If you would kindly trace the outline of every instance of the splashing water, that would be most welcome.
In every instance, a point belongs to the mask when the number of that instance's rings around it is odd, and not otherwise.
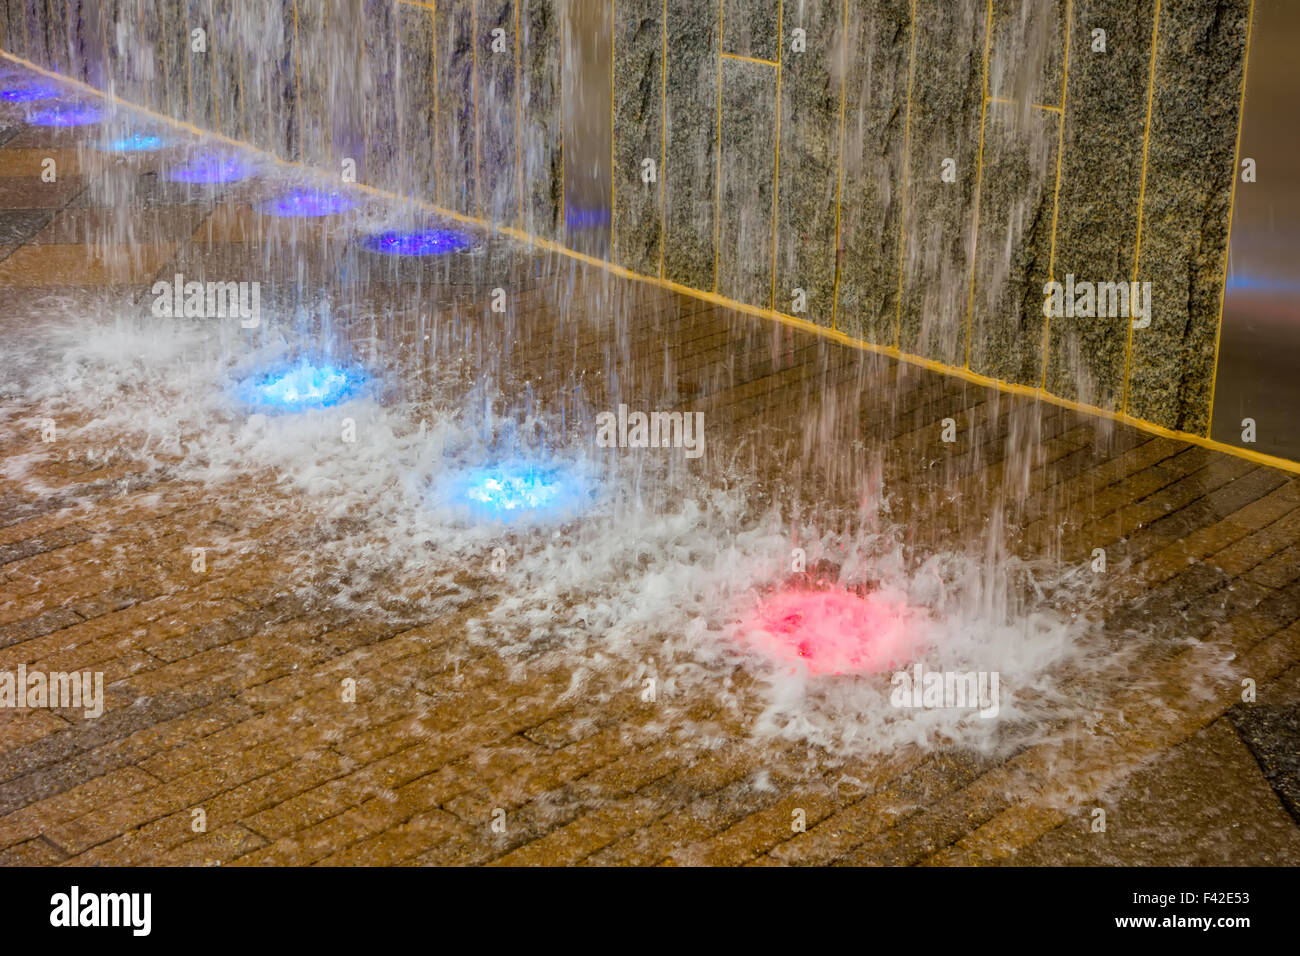
[[[347,401],[358,394],[366,382],[365,376],[357,370],[328,364],[316,365],[302,358],[294,365],[244,379],[236,385],[235,394],[245,405],[270,410],[289,410],[328,407]]]
[[[311,550],[315,567],[349,567],[353,579],[330,599],[381,614],[376,594],[392,592],[393,580],[428,583],[455,569],[482,567],[483,556],[504,543],[511,557],[501,575],[474,591],[429,598],[440,609],[464,600],[489,600],[476,630],[466,636],[530,667],[622,668],[652,655],[682,701],[714,700],[719,713],[746,713],[753,737],[790,739],[848,756],[941,740],[991,750],[1017,742],[1005,729],[1017,723],[1028,733],[1092,706],[1090,698],[1058,680],[1062,666],[1087,673],[1119,666],[1112,650],[1089,642],[1089,623],[1054,612],[1059,585],[1045,572],[1036,578],[1045,598],[1007,605],[1007,567],[991,572],[982,557],[953,553],[908,557],[894,529],[860,539],[750,511],[752,479],[729,469],[723,488],[702,477],[646,468],[651,459],[622,456],[590,463],[551,422],[545,429],[555,448],[515,440],[500,418],[474,411],[518,402],[491,385],[469,399],[435,377],[432,395],[413,405],[402,369],[385,370],[385,403],[368,400],[359,369],[385,363],[382,351],[350,363],[263,354],[219,324],[70,320],[63,311],[15,339],[5,378],[54,412],[70,405],[90,412],[84,431],[149,435],[155,440],[118,446],[219,490],[238,486],[250,473],[273,472],[312,509],[347,517],[352,531]],[[891,705],[886,670],[920,659],[929,667],[1000,672],[1005,693],[999,721],[947,710],[901,711]],[[779,570],[787,565],[795,531],[811,565],[834,556],[845,570],[815,592],[793,590]],[[322,408],[348,400],[362,439],[342,450],[335,416],[274,414]],[[665,704],[664,717],[695,734],[686,712]],[[231,414],[231,398],[246,410],[270,412],[258,423]],[[273,516],[282,505],[250,498],[246,506]],[[731,683],[737,665],[752,674],[746,690]],[[867,579],[875,589],[861,597],[854,583]],[[376,591],[370,571],[388,582]]]
[[[476,517],[509,521],[523,517],[534,518],[542,517],[555,519],[573,516],[592,496],[592,489],[587,478],[575,469],[564,466],[548,466],[517,460],[485,467],[471,468],[455,474],[443,484],[439,492],[442,502],[454,508],[458,505],[465,507]]]
[[[351,198],[341,193],[334,191],[311,189],[298,189],[280,195],[262,204],[259,208],[261,212],[276,217],[321,217],[335,215],[355,208],[356,202]]]
[[[909,650],[908,621],[917,614],[904,605],[874,593],[863,597],[847,590],[836,589],[823,591],[782,591],[768,598],[760,607],[754,619],[740,632],[746,641],[776,662],[804,667],[812,674],[876,673],[897,668],[904,663]]]

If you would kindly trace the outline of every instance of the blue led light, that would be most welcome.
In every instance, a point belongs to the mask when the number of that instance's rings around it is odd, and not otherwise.
[[[306,359],[301,359],[295,364],[281,367],[240,381],[235,388],[235,395],[244,405],[269,411],[330,407],[349,400],[359,394],[366,382],[366,376],[359,369],[328,364],[314,364]]]
[[[97,148],[102,151],[127,153],[156,151],[164,147],[166,143],[162,137],[154,134],[137,132],[99,144]]]
[[[102,117],[102,113],[96,106],[85,104],[72,104],[68,105],[59,105],[37,110],[30,114],[27,121],[32,125],[50,127],[68,127],[88,125],[98,123]]]
[[[333,215],[355,208],[355,201],[343,193],[314,189],[297,189],[269,200],[260,206],[261,212],[278,217],[319,217]]]
[[[209,153],[196,156],[186,164],[169,170],[166,176],[170,182],[196,184],[233,182],[245,179],[251,174],[251,166],[238,155]]]
[[[17,85],[6,86],[0,93],[0,99],[10,102],[24,103],[56,98],[63,93],[59,88],[51,84],[37,81],[38,82],[22,82]]]
[[[408,232],[387,231],[367,236],[361,240],[361,246],[369,251],[387,255],[406,256],[422,256],[437,255],[461,251],[470,248],[473,244],[471,238],[463,233],[452,230],[425,230]]]
[[[586,477],[574,469],[557,465],[541,465],[526,461],[510,461],[466,470],[454,475],[442,486],[440,497],[455,510],[467,511],[475,517],[492,520],[511,521],[519,519],[562,518],[575,514],[591,501],[592,487]]]
[[[1252,275],[1239,273],[1229,275],[1226,285],[1228,290],[1241,290],[1247,292],[1300,294],[1300,281],[1284,277]]]
[[[587,229],[605,227],[610,225],[611,216],[609,208],[582,208],[566,204],[565,213],[565,224],[568,229]]]

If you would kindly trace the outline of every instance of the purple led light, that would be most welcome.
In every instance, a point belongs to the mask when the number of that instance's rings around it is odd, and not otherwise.
[[[235,182],[247,178],[251,172],[250,166],[239,156],[227,154],[203,154],[192,159],[185,165],[173,168],[166,173],[168,180],[175,183],[189,183],[194,184]]]
[[[566,227],[573,229],[584,229],[605,227],[610,225],[610,210],[606,208],[583,208],[566,204],[565,217]]]
[[[0,98],[10,102],[32,102],[56,98],[61,95],[61,90],[51,84],[39,82],[28,82],[20,85],[8,86],[0,92]]]
[[[386,255],[407,256],[430,256],[462,251],[472,246],[472,240],[466,234],[451,230],[423,230],[409,232],[387,231],[367,236],[361,240],[362,247],[369,251]]]
[[[27,118],[31,125],[50,127],[70,127],[96,124],[102,119],[102,113],[96,106],[85,104],[72,104],[55,106],[35,111]]]
[[[356,204],[351,198],[339,192],[311,189],[298,189],[278,196],[262,204],[260,208],[263,213],[278,217],[320,217],[338,214],[354,208]]]

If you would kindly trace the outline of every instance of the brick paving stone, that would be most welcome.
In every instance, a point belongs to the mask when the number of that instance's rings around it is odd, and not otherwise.
[[[0,712],[0,865],[108,864],[291,865],[782,865],[1048,862],[1088,857],[1075,834],[1092,797],[1132,804],[1130,781],[1164,780],[1167,813],[1209,832],[1202,805],[1174,785],[1205,769],[1243,782],[1241,808],[1262,808],[1271,861],[1300,863],[1281,799],[1222,715],[1232,713],[1266,764],[1281,766],[1291,710],[1243,715],[1238,674],[1279,696],[1300,659],[1300,477],[1212,450],[838,346],[795,329],[489,240],[487,254],[453,276],[435,268],[365,267],[355,283],[337,275],[338,246],[320,224],[289,231],[253,210],[254,189],[198,204],[157,183],[148,160],[123,170],[78,145],[80,133],[24,129],[0,148],[0,335],[33,318],[39,302],[84,301],[104,309],[139,309],[155,273],[253,267],[293,293],[292,257],[312,284],[391,312],[394,337],[410,336],[437,314],[435,357],[467,358],[456,369],[431,363],[419,387],[470,387],[480,364],[499,374],[502,386],[548,396],[576,386],[594,409],[634,396],[657,407],[707,411],[711,443],[760,480],[755,504],[778,492],[814,513],[854,505],[866,478],[888,495],[908,547],[921,554],[982,541],[996,515],[1010,554],[1081,566],[1102,546],[1109,563],[1091,598],[1106,638],[1132,652],[1129,672],[1098,688],[1098,726],[1053,725],[1054,740],[997,757],[919,746],[857,762],[745,736],[751,714],[723,711],[705,691],[681,719],[710,725],[725,742],[706,746],[581,657],[528,670],[466,632],[498,609],[494,582],[480,572],[429,566],[419,582],[382,572],[368,585],[379,614],[337,601],[341,585],[302,560],[362,529],[316,510],[266,474],[237,487],[180,482],[166,451],[147,466],[121,450],[104,455],[90,414],[59,412],[59,451],[46,457],[34,428],[0,433],[0,459],[24,463],[0,476],[0,669],[102,670],[109,700],[98,720],[70,711]],[[506,336],[480,321],[487,291],[506,275],[517,286]],[[36,156],[60,156],[61,183],[31,201]],[[1205,862],[1254,862],[1250,846],[1206,839]],[[1130,845],[1116,837],[1105,858],[1142,863],[1159,857],[1149,838]],[[19,396],[6,422],[37,422],[44,410]],[[446,613],[421,612],[415,593],[447,597]],[[339,327],[360,339],[370,319],[340,314]],[[192,546],[209,546],[207,574],[190,571]],[[958,422],[958,443],[939,441],[941,420]],[[136,203],[108,203],[123,188],[136,188]],[[355,680],[356,702],[343,700],[343,680]]]

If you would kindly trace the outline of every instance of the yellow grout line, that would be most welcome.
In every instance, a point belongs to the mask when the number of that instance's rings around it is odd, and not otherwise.
[[[717,293],[719,286],[720,254],[720,203],[722,191],[722,159],[721,155],[722,111],[722,67],[723,53],[725,0],[718,0],[719,23],[718,28],[718,52],[716,97],[717,101],[717,122],[715,158],[716,162],[715,183],[714,236],[714,276],[713,291]]]
[[[208,61],[211,82],[212,100],[214,111],[214,125],[219,129],[221,128],[220,107],[219,98],[217,94],[218,90],[214,36],[215,18],[213,11],[212,0],[208,0],[208,21],[205,30],[207,51],[204,55]]]
[[[774,67],[779,67],[781,62],[734,54],[724,52],[720,54],[722,58],[763,65]]]
[[[69,62],[68,67],[69,74],[76,69],[76,65],[74,35],[74,30],[73,26],[74,20],[71,8],[71,0],[64,0],[65,12],[65,31],[68,47]]]
[[[661,37],[662,42],[661,55],[661,161],[659,165],[658,178],[660,197],[660,220],[658,273],[662,277],[664,273],[664,259],[666,240],[666,188],[667,184],[666,145],[667,140],[666,121],[667,108],[666,103],[667,61],[667,0],[663,0],[662,6]]]
[[[249,140],[247,121],[247,108],[248,90],[244,75],[244,57],[240,56],[237,62],[238,81],[239,87],[240,121],[240,127],[242,139]]]
[[[99,20],[101,41],[103,74],[102,80],[106,85],[115,90],[116,84],[110,66],[105,29],[105,19],[102,4],[99,13]],[[192,120],[192,79],[190,73],[190,64],[188,43],[186,43],[187,83],[187,88],[191,102],[188,114]],[[115,101],[115,96],[110,92],[109,97]]]
[[[53,18],[53,0],[46,0],[47,12],[47,16],[52,23]],[[53,61],[52,65],[57,64],[58,60],[54,56],[53,51],[51,51],[51,57]]]
[[[838,293],[841,269],[841,206],[844,156],[848,53],[848,0],[843,0],[841,13],[842,19],[841,55],[840,59],[841,81],[840,127],[835,208],[835,267],[832,294],[832,330],[838,330]]]
[[[896,317],[894,347],[897,351],[901,346],[901,314],[904,288],[905,228],[907,209],[907,190],[910,159],[910,112],[913,87],[916,40],[916,0],[911,0],[910,45],[908,65],[908,81],[905,110],[905,139],[902,165],[900,210],[899,214],[898,287],[896,303]]]
[[[334,142],[334,126],[333,111],[330,103],[326,96],[326,90],[322,90],[322,107],[325,113],[327,132],[327,138],[325,142],[326,154],[330,165],[334,167],[333,172],[338,176],[337,163]],[[327,36],[329,32],[329,3],[323,3],[320,8],[322,19],[322,33]]]
[[[524,200],[522,150],[523,131],[521,117],[521,94],[522,76],[520,52],[520,0],[514,0],[515,77],[514,82],[515,106],[515,132],[516,148],[518,227],[524,229]]]
[[[301,92],[301,54],[299,32],[298,0],[293,0],[293,29],[294,51],[295,93],[295,109],[298,129],[297,146],[299,155],[302,156],[304,152],[303,131],[303,100]]]
[[[374,171],[371,167],[370,158],[371,144],[369,111],[361,107],[362,132],[362,174],[367,182],[375,182]],[[363,91],[368,77],[368,67],[365,44],[365,28],[363,27],[359,38],[360,52],[360,78]]]
[[[433,194],[435,199],[440,196],[441,178],[441,168],[438,133],[439,121],[439,112],[437,54],[438,39],[437,30],[437,7],[431,2],[428,6],[430,13],[432,89],[433,107],[433,127],[432,132],[433,154]]]
[[[977,157],[977,180],[975,190],[972,226],[971,259],[971,270],[968,301],[967,329],[964,367],[969,369],[973,323],[973,312],[978,261],[978,245],[984,145],[989,83],[989,60],[993,11],[992,0],[987,0],[986,15],[986,34],[983,61],[983,101],[981,107],[980,126]]]
[[[480,164],[480,126],[478,116],[478,51],[479,37],[477,27],[477,0],[470,0],[471,12],[471,27],[472,37],[471,41],[472,59],[472,104],[474,120],[474,207],[476,215],[481,217],[483,213],[480,186],[481,175]]]
[[[1149,148],[1150,130],[1154,93],[1154,83],[1158,45],[1158,29],[1161,0],[1155,0],[1154,7],[1146,118],[1144,130],[1142,160],[1140,176],[1132,281],[1137,281],[1140,264],[1140,255],[1143,220],[1143,210]],[[1130,387],[1131,361],[1133,342],[1133,329],[1131,317],[1127,321],[1128,326],[1125,359],[1125,368],[1121,407],[1121,413],[1126,414]]]
[[[1241,174],[1240,165],[1241,134],[1244,121],[1244,112],[1246,96],[1246,84],[1252,38],[1255,3],[1251,0],[1248,13],[1240,97],[1238,123],[1234,155],[1232,181],[1225,246],[1223,275],[1220,287],[1219,317],[1216,332],[1211,385],[1206,431],[1206,438],[1211,437],[1219,360],[1228,269],[1230,263],[1231,233],[1235,207],[1236,185]]]
[[[616,260],[616,244],[617,232],[615,226],[615,204],[618,173],[616,161],[615,112],[616,92],[614,64],[617,27],[615,0],[610,0],[610,23],[611,27],[610,42],[610,147],[611,163],[610,170],[611,184],[610,213],[610,233],[609,244],[611,261]]]
[[[1062,175],[1064,120],[1064,110],[1067,99],[1070,46],[1072,23],[1072,0],[1067,0],[1066,12],[1061,100],[1058,110],[1058,145],[1050,243],[1048,276],[1049,282],[1054,281],[1055,258],[1059,207],[1059,199]],[[1042,345],[1042,364],[1040,387],[1045,388],[1049,361],[1050,327],[1050,317],[1045,315]]]
[[[771,270],[771,294],[770,307],[775,311],[777,271],[777,231],[779,210],[780,180],[781,91],[782,76],[781,61],[784,55],[783,44],[783,0],[778,0],[778,59],[776,63],[775,130],[774,145],[774,174],[773,181],[774,191],[772,205]]]
[[[1019,105],[1020,101],[1011,98],[1003,97],[986,97],[986,103],[992,103],[1002,105]],[[1030,105],[1036,109],[1052,112],[1062,112],[1061,106],[1032,103]]]
[[[557,20],[558,34],[557,44],[559,56],[559,74],[557,80],[557,96],[559,123],[559,136],[560,144],[559,151],[560,201],[559,210],[560,220],[558,229],[553,221],[546,227],[562,237],[566,234],[567,218],[567,204],[565,122],[566,101],[564,93],[565,45],[567,19],[562,12]],[[610,92],[612,107],[612,86]],[[611,167],[611,178],[614,173]]]
[[[497,225],[425,201],[402,196],[365,184],[355,184],[355,188],[374,196],[414,205],[448,219],[512,238],[529,246],[565,256],[616,276],[659,287],[740,313],[770,319],[861,351],[879,354],[921,368],[950,375],[972,383],[1130,426],[1146,433],[1185,442],[1300,475],[1300,463],[1213,440],[1205,436],[1175,430],[1127,415],[1052,395],[1041,388],[1008,383],[972,371],[900,351],[895,347],[877,345],[778,311],[755,306],[658,277],[637,273],[613,262],[569,249],[562,244],[512,228]],[[269,160],[273,165],[321,172],[301,162],[286,160],[251,145],[194,126],[131,103],[86,84],[48,70],[12,53],[0,50],[0,57],[105,99],[128,110],[155,118],[172,126],[240,147]]]

